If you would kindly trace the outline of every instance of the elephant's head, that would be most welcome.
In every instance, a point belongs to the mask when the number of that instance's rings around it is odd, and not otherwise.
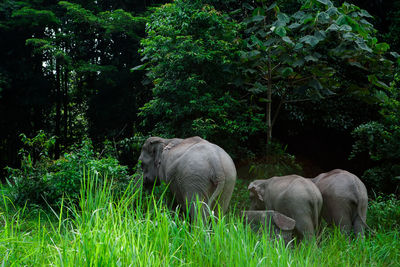
[[[263,182],[263,181],[256,180],[251,183],[248,187],[248,189],[250,192],[251,207],[249,208],[252,210],[264,210],[265,208],[264,198],[265,190],[265,186]]]
[[[141,161],[141,165],[143,172],[143,185],[152,185],[156,182],[158,185],[159,181],[158,176],[158,172],[161,162],[161,155],[164,148],[166,144],[166,140],[162,138],[156,137],[149,137],[143,145],[139,159]]]

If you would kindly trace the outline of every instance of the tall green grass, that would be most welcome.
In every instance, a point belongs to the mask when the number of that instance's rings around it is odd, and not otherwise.
[[[324,230],[318,239],[287,247],[279,240],[271,240],[268,234],[256,235],[235,214],[217,218],[212,218],[211,223],[189,223],[187,217],[168,209],[163,201],[143,192],[142,188],[131,184],[122,195],[113,195],[111,188],[112,181],[106,181],[100,185],[95,174],[86,173],[78,205],[72,205],[65,200],[58,211],[44,212],[14,207],[5,194],[3,194],[0,215],[0,266],[43,266],[47,265],[64,266],[269,266],[400,266],[400,244],[398,232],[380,230],[374,235],[350,242],[348,238],[333,230]]]

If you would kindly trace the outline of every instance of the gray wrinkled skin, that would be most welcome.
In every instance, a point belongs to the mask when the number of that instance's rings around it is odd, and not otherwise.
[[[322,216],[328,224],[339,226],[342,232],[349,233],[352,229],[356,235],[364,235],[364,229],[367,227],[366,220],[368,201],[368,197],[366,187],[358,177],[346,171],[338,169],[336,169],[326,173],[323,173],[312,179],[319,189],[322,195],[324,203],[323,202]]]
[[[251,210],[274,210],[283,214],[295,220],[295,234],[301,239],[306,238],[310,238],[314,235],[319,224],[320,213],[322,206],[322,197],[320,192],[313,182],[308,179],[295,175],[287,175],[289,176],[275,177],[265,180],[256,180],[251,183],[248,188],[250,192],[251,206]]]
[[[292,239],[292,233],[295,227],[295,222],[293,219],[286,216],[276,211],[270,210],[264,210],[262,211],[258,210],[256,211],[253,210],[249,211],[244,211],[243,213],[246,224],[250,224],[252,230],[258,233],[261,233],[266,230],[270,230],[269,235],[274,238],[278,237],[283,239],[286,246]]]
[[[169,184],[169,188],[175,196],[179,204],[181,204],[184,211],[186,211],[187,202],[189,204],[191,217],[195,216],[195,209],[191,207],[194,200],[197,198],[207,204],[211,210],[217,211],[217,203],[220,205],[222,212],[226,212],[230,201],[236,180],[236,168],[231,158],[222,148],[199,137],[193,137],[185,139],[165,139],[158,137],[150,137],[146,141],[142,148],[141,154],[138,160],[142,162],[143,176],[144,184],[153,184],[158,179]],[[207,216],[207,209],[203,207],[203,215]]]

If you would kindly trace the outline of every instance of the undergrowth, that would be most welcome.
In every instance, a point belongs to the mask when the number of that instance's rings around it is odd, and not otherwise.
[[[374,235],[367,234],[365,238],[350,241],[347,237],[332,229],[325,229],[317,239],[286,247],[282,241],[271,239],[268,234],[254,234],[238,215],[231,213],[224,217],[212,218],[210,223],[201,223],[200,220],[190,223],[187,216],[180,214],[178,210],[172,210],[164,204],[162,192],[160,197],[145,193],[142,188],[131,183],[121,195],[115,195],[112,189],[112,180],[105,179],[102,183],[98,183],[99,177],[94,173],[85,173],[79,197],[78,205],[72,205],[64,198],[56,212],[44,212],[39,209],[30,209],[14,206],[7,196],[7,191],[2,191],[0,217],[0,266],[42,266],[46,265],[67,266],[267,266],[399,266],[400,260],[398,252],[400,248],[399,233],[395,230],[378,228]]]

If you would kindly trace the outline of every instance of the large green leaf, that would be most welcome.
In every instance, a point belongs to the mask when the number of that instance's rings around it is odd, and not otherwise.
[[[306,15],[306,13],[302,11],[299,11],[297,12],[292,15],[293,18],[299,20],[303,19]]]
[[[306,55],[304,59],[307,61],[309,61],[318,62],[318,58],[315,57],[311,55]]]
[[[280,26],[276,28],[274,32],[281,37],[286,36],[286,31],[285,27],[281,26]]]
[[[134,72],[132,71],[145,70],[147,65],[148,65],[148,63],[144,63],[146,64],[139,65],[132,68],[131,67],[130,71]]]
[[[329,23],[330,19],[330,18],[329,14],[325,12],[322,12],[318,14],[317,19],[320,23],[324,24]]]
[[[310,35],[307,35],[305,36],[301,38],[300,38],[299,42],[308,44],[312,46],[313,47],[318,44],[319,40],[319,39],[314,36]]]
[[[338,31],[340,29],[338,25],[334,23],[330,25],[327,29],[327,31]]]
[[[282,37],[286,36],[286,30],[284,26],[278,26],[280,27],[276,27],[274,31],[276,34]]]
[[[302,25],[296,22],[291,24],[287,27],[290,29],[296,29]]]
[[[400,54],[399,54],[396,52],[390,52],[390,56],[391,55],[395,58],[397,59],[400,58]]]
[[[332,6],[333,5],[331,1],[329,0],[317,0],[317,2],[321,3],[328,6]]]
[[[339,13],[337,8],[332,6],[333,7],[327,8],[329,9],[325,12],[330,16],[333,16],[338,14]]]
[[[369,18],[373,18],[374,17],[370,15],[366,10],[362,9],[359,13],[361,16]]]
[[[376,86],[384,89],[388,90],[391,88],[383,82],[378,80],[377,76],[374,74],[370,75],[368,75],[368,78],[369,82],[370,82]]]
[[[266,17],[262,15],[256,15],[252,16],[244,20],[244,23],[247,24],[263,21]]]
[[[293,41],[287,36],[283,36],[285,37],[282,37],[282,40],[289,44],[294,45]]]
[[[368,52],[372,53],[373,52],[372,50],[366,43],[363,39],[359,38],[356,41],[357,46],[361,49]]]
[[[290,20],[289,16],[284,13],[278,13],[277,15],[277,19],[283,23],[284,23],[284,25],[288,24],[290,21]]]

